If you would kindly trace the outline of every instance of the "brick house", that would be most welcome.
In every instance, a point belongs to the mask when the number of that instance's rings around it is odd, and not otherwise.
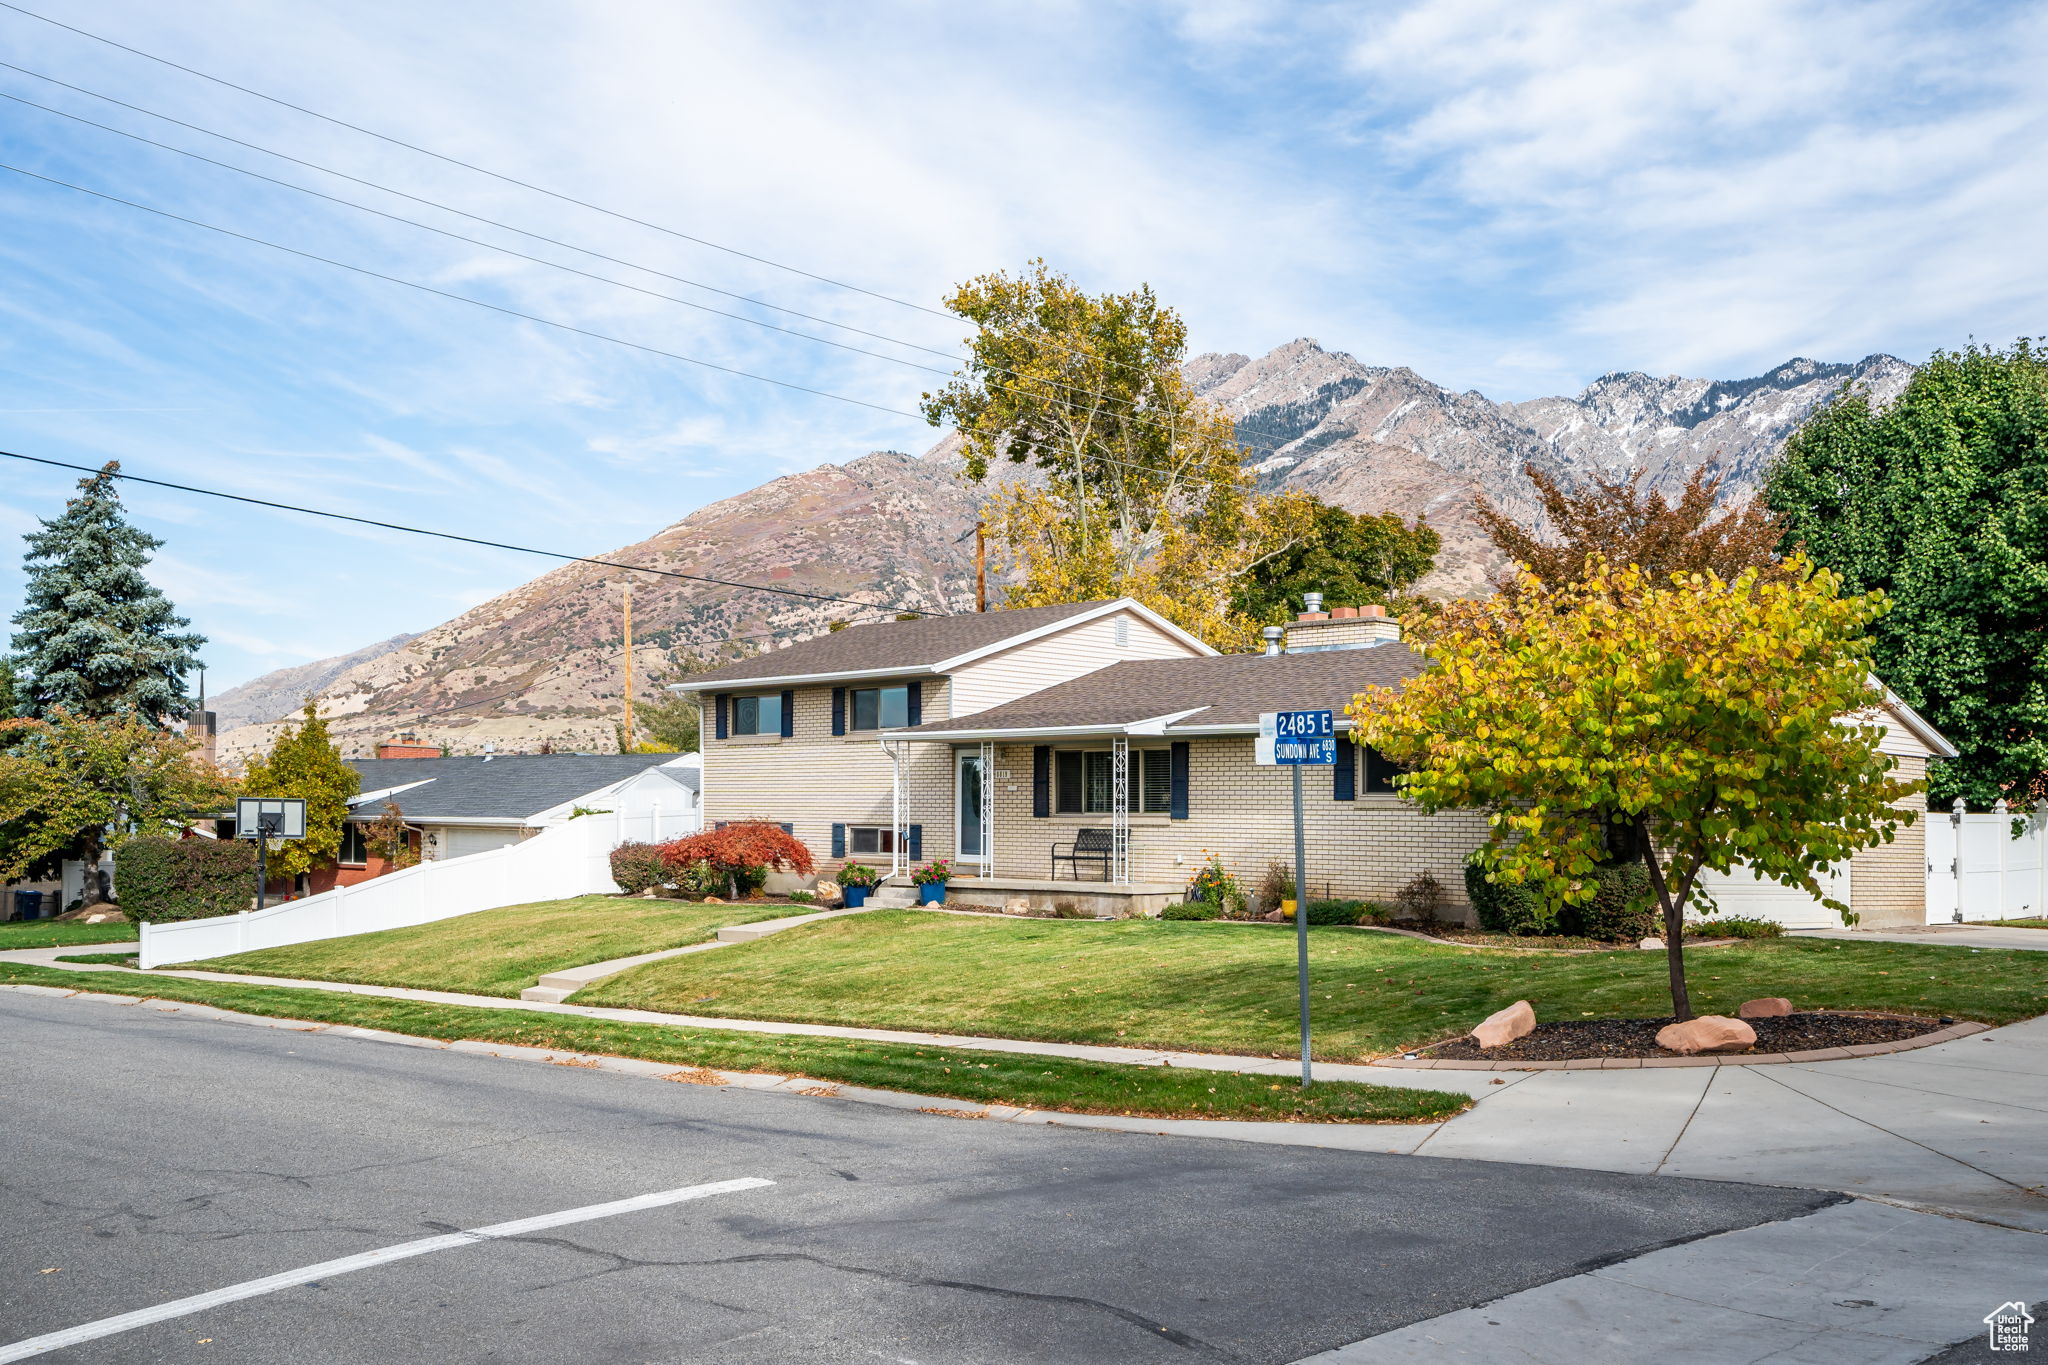
[[[902,878],[913,864],[945,856],[959,865],[949,902],[981,906],[1021,895],[1038,903],[1069,899],[1094,910],[1152,909],[1176,899],[1208,853],[1249,883],[1274,859],[1292,863],[1291,775],[1253,761],[1261,712],[1342,706],[1369,682],[1398,686],[1427,665],[1400,641],[1399,624],[1373,608],[1304,612],[1266,655],[1221,655],[1133,600],[1122,599],[851,627],[692,678],[703,708],[702,812],[707,826],[751,818],[780,823],[806,843],[828,872],[854,859]],[[1464,912],[1463,861],[1485,839],[1485,817],[1473,811],[1425,815],[1394,792],[1391,767],[1372,750],[1343,741],[1337,766],[1305,772],[1309,895],[1386,899],[1423,871],[1443,885],[1453,914]],[[1889,845],[1861,852],[1835,874],[1834,890],[1872,926],[1925,922],[1924,834],[1917,821]],[[1796,926],[1840,923],[1804,894],[1741,874],[1706,879],[1724,912],[1766,915]],[[1927,758],[1953,754],[1939,734],[1888,693],[1885,746],[1908,780],[1924,777]],[[1096,862],[1056,862],[1086,832],[1109,852]]]

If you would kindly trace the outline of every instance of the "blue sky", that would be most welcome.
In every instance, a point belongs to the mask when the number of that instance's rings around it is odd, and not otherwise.
[[[2048,294],[2038,241],[2048,206],[2048,8],[2029,4],[1777,3],[1039,4],[702,5],[650,0],[146,4],[125,0],[21,0],[26,7],[269,94],[641,219],[930,306],[954,280],[1042,256],[1097,289],[1149,281],[1188,317],[1196,348],[1260,352],[1298,336],[1503,399],[1573,391],[1609,369],[1741,378],[1797,354],[1837,361],[2040,333]],[[880,448],[923,451],[935,435],[918,420],[771,387],[441,299],[0,171],[0,447],[460,532],[599,554],[764,479]],[[756,329],[326,203],[2,100],[0,162],[461,295],[906,412],[938,376]],[[136,519],[167,541],[155,574],[205,634],[214,688],[446,619],[546,568],[546,562],[135,488]],[[929,347],[957,344],[952,323],[551,200],[289,111],[0,8],[0,59],[258,145],[657,270]],[[413,218],[764,319],[775,314],[488,228],[0,68],[0,91]],[[71,475],[0,468],[0,537],[8,542],[60,506]],[[0,608],[19,604],[18,559],[0,548]],[[913,349],[827,332],[900,358],[946,364]]]

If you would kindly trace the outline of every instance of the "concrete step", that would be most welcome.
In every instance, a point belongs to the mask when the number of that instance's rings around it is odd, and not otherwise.
[[[581,987],[569,988],[538,986],[524,988],[520,994],[520,999],[530,1001],[549,1003],[561,1003]]]
[[[861,911],[832,910],[726,927],[717,930],[717,941],[723,943],[750,942],[791,928]],[[871,900],[867,908],[877,908]]]

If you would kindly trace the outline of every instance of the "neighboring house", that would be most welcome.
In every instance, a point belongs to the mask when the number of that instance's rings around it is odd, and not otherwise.
[[[460,857],[516,843],[573,817],[577,809],[630,813],[695,811],[700,757],[693,754],[510,754],[466,757],[384,757],[348,761],[361,779],[360,793],[352,799],[338,867],[313,874],[311,890],[358,883],[390,871],[389,863],[368,854],[363,830],[395,803],[411,831],[412,847],[423,862]]]
[[[1292,862],[1291,774],[1253,761],[1261,712],[1342,707],[1368,683],[1398,686],[1427,667],[1378,607],[1302,613],[1273,653],[1222,656],[1134,601],[1118,600],[852,627],[691,678],[704,710],[703,818],[708,826],[755,818],[785,825],[830,869],[854,859],[903,875],[912,864],[949,856],[963,875],[948,899],[966,903],[1072,900],[1094,909],[1152,909],[1179,896],[1195,869],[1212,853],[1243,881],[1255,881],[1270,861]],[[1392,767],[1369,748],[1340,742],[1338,765],[1304,772],[1309,895],[1387,899],[1421,872],[1435,877],[1456,915],[1464,904],[1463,862],[1487,835],[1484,815],[1470,811],[1427,816],[1395,793]],[[1835,883],[1868,925],[1925,922],[1924,843],[1918,822],[1890,845],[1858,854]],[[1738,875],[1713,886],[1724,910],[1799,920],[1821,910],[1801,894]],[[1953,752],[1927,724],[1892,698],[1882,717],[1903,777],[1922,778],[1927,758]],[[1097,860],[1065,861],[1076,842],[1105,850]]]

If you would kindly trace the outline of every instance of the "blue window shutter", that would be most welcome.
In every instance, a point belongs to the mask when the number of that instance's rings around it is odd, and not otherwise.
[[[1051,802],[1051,746],[1039,745],[1033,747],[1033,815],[1037,818],[1049,818]]]
[[[846,855],[846,826],[842,823],[834,823],[831,827],[831,858],[836,859],[844,859]]]
[[[790,835],[793,839],[794,835],[793,823],[783,823],[779,826],[784,833]]]
[[[846,713],[847,689],[842,686],[832,688],[831,711],[831,733],[835,736],[842,736],[846,734]],[[835,856],[844,856],[835,852]]]
[[[729,822],[723,821],[714,822],[714,830],[721,830],[726,827]]]
[[[781,693],[781,706],[780,735],[786,738],[793,737],[794,690],[784,689]]]
[[[1184,820],[1189,818],[1189,766],[1190,746],[1185,740],[1171,743],[1170,750],[1170,780],[1169,813],[1170,819]]]
[[[715,713],[715,739],[724,740],[729,737],[729,694],[719,693],[714,697]]]
[[[922,723],[921,690],[921,681],[913,680],[907,684],[907,718],[909,726],[917,726]]]
[[[921,847],[922,833],[922,824],[909,824],[908,829],[908,858],[914,862],[922,859]]]
[[[1339,801],[1354,801],[1356,792],[1356,747],[1352,741],[1340,738],[1335,742],[1336,761],[1333,767],[1333,799]]]

